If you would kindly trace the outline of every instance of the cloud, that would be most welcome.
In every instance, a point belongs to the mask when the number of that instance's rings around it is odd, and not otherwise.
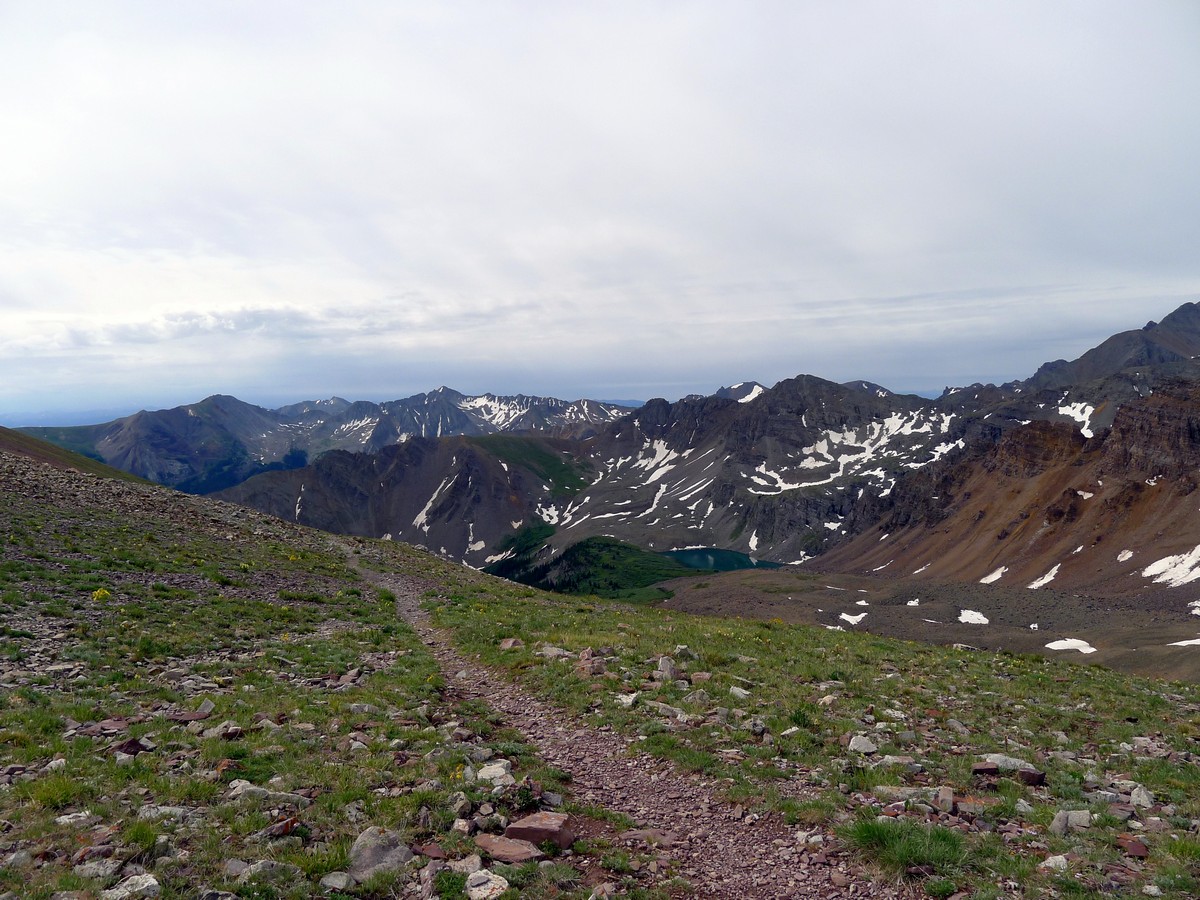
[[[1111,332],[1138,325],[1199,294],[1200,122],[1189,99],[1200,82],[1200,11],[1187,1],[1143,5],[1012,2],[899,7],[890,3],[694,3],[571,5],[382,3],[28,4],[0,8],[0,96],[8,137],[0,149],[0,418],[124,397],[130,407],[252,391],[298,400],[289,390],[398,396],[445,382],[470,390],[678,395],[748,378],[769,382],[802,372],[930,390],[952,382],[1025,376],[1047,357],[1076,355]]]

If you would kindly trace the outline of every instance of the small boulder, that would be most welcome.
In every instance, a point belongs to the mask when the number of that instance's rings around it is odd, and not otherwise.
[[[480,869],[470,874],[467,879],[466,888],[469,900],[495,900],[508,889],[509,883],[505,878],[487,869]]]
[[[505,837],[529,842],[539,846],[548,840],[561,849],[568,849],[574,843],[575,837],[569,823],[569,816],[563,813],[541,811],[525,817],[509,825],[505,832]]]
[[[319,883],[322,888],[328,891],[347,891],[353,888],[356,883],[353,877],[345,872],[336,871],[328,873],[321,878]]]
[[[525,840],[519,840],[497,835],[481,834],[474,837],[477,846],[495,860],[506,863],[517,864],[532,861],[539,861],[546,856],[536,846]]]
[[[1131,791],[1130,800],[1133,806],[1147,809],[1154,806],[1155,801],[1152,793],[1142,785],[1139,785]]]
[[[867,755],[877,752],[878,748],[876,744],[864,735],[855,735],[849,739],[848,748],[851,752],[860,753]]]
[[[137,900],[137,898],[155,898],[161,894],[161,888],[156,878],[149,874],[131,876],[113,888],[100,893],[101,900]]]
[[[371,826],[362,832],[356,839],[349,853],[349,874],[358,882],[364,882],[377,873],[398,871],[403,868],[414,858],[414,854],[404,842],[402,834],[375,826]]]

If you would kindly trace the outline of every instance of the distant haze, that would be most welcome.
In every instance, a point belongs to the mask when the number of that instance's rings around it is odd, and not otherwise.
[[[603,398],[675,398],[750,379],[769,385],[802,372],[929,394],[947,385],[1028,377],[1044,360],[1075,357],[1113,332],[1139,327],[1200,296],[1200,52],[1200,5],[1191,0],[931,3],[857,2],[407,2],[44,2],[0,6],[0,425],[93,421],[227,393],[267,407],[332,395],[384,401],[448,385],[460,391]]]

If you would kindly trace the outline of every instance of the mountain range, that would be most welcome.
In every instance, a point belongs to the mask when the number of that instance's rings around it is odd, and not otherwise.
[[[613,538],[653,551],[712,546],[768,561],[852,572],[919,573],[961,582],[991,581],[1121,593],[1200,582],[1200,511],[1193,502],[1200,456],[1200,305],[1188,302],[1157,323],[1115,335],[1075,360],[1048,362],[1023,381],[948,388],[936,399],[896,393],[864,380],[840,384],[806,374],[769,386],[748,382],[672,402],[656,398],[635,409],[595,401],[462,395],[447,388],[384,404],[331,399],[266,410],[222,395],[172,410],[141,413],[101,425],[26,431],[150,480],[227,499],[323,530],[416,543],[476,567],[494,566],[523,552],[529,564],[543,564],[585,539]]]

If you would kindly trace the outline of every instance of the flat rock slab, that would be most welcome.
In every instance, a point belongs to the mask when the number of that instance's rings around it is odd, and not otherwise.
[[[350,850],[348,872],[357,882],[362,883],[379,873],[397,871],[405,867],[413,858],[414,854],[404,842],[403,837],[399,832],[389,831],[377,826],[372,826],[363,831],[356,839]]]
[[[505,831],[505,837],[517,840],[524,840],[536,845],[549,841],[561,849],[569,849],[574,842],[575,836],[569,825],[569,814],[541,811],[525,817],[509,825]]]
[[[475,837],[476,845],[494,859],[501,862],[515,864],[533,861],[539,861],[545,858],[545,854],[529,841],[501,836],[486,834],[482,834]]]

